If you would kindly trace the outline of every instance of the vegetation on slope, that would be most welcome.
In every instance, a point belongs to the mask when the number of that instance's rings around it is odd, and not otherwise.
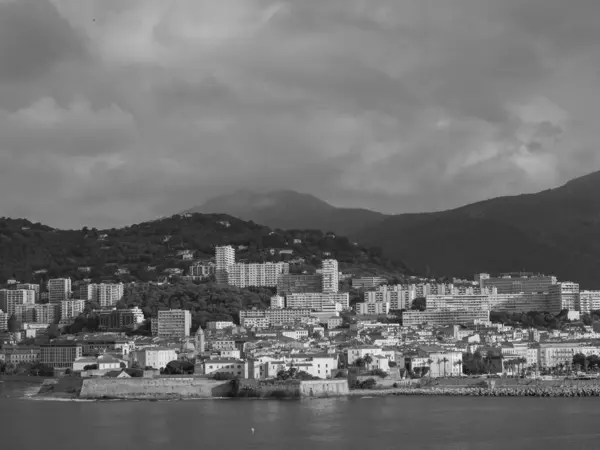
[[[393,264],[381,256],[381,250],[365,248],[354,244],[346,237],[332,236],[318,230],[272,230],[267,227],[224,215],[208,214],[188,214],[175,216],[118,229],[101,230],[84,228],[80,230],[59,230],[21,219],[0,219],[0,282],[13,278],[23,282],[42,282],[51,277],[70,277],[74,280],[153,281],[164,275],[167,268],[177,268],[185,270],[195,261],[213,258],[215,246],[230,244],[235,246],[238,261],[252,262],[281,261],[303,258],[305,262],[294,265],[293,271],[314,271],[324,257],[338,258],[342,270],[352,270],[358,274],[379,272],[394,275],[405,272],[405,267],[400,263]],[[193,256],[193,260],[185,260],[177,253],[189,249]],[[278,253],[282,248],[294,251],[291,255]],[[47,269],[46,273],[35,273]]]

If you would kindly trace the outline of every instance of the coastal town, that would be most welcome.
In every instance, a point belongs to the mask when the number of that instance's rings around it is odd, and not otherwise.
[[[190,310],[175,307],[159,309],[155,316],[147,317],[140,307],[127,307],[122,300],[132,286],[120,283],[80,281],[74,284],[70,278],[49,279],[45,285],[10,280],[0,292],[0,371],[5,376],[44,376],[89,379],[155,378],[180,376],[217,380],[346,380],[350,389],[380,389],[437,384],[462,379],[595,379],[600,369],[600,322],[595,322],[595,311],[600,310],[600,291],[582,291],[577,283],[560,281],[554,276],[530,273],[478,274],[471,280],[455,279],[450,283],[416,277],[402,285],[380,276],[358,276],[340,271],[338,261],[326,255],[315,273],[290,273],[290,262],[237,263],[235,246],[216,246],[213,259],[191,262],[186,274],[178,274],[176,283],[213,283],[247,289],[268,287],[271,291],[268,308],[245,308],[229,320],[212,320],[194,329]],[[88,320],[91,315],[95,321],[93,326],[73,327],[74,323]],[[351,302],[351,293],[360,295],[360,301]],[[175,283],[167,277],[156,284]]]

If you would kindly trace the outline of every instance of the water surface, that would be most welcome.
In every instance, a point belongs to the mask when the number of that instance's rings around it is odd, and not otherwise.
[[[406,397],[327,399],[298,401],[234,400],[208,400],[157,402],[137,401],[89,402],[61,402],[23,399],[24,395],[32,392],[31,385],[11,383],[0,391],[0,438],[3,444],[10,443],[12,448],[61,450],[152,449],[262,449],[309,450],[330,449],[404,449],[441,450],[600,449],[600,398],[513,398],[435,397]]]

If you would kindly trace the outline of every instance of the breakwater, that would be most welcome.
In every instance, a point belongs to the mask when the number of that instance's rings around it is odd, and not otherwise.
[[[454,388],[450,387],[422,388],[416,388],[404,387],[389,389],[356,389],[349,392],[350,396],[370,397],[381,396],[469,396],[492,397],[600,397],[600,386],[576,386],[520,387],[482,388],[483,387]]]

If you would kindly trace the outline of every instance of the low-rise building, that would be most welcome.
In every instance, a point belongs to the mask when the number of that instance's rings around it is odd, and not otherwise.
[[[34,364],[40,362],[40,348],[37,346],[4,346],[0,351],[0,360],[6,361],[4,363],[17,365],[22,364]]]
[[[40,362],[45,365],[55,368],[72,368],[73,362],[78,358],[82,356],[82,345],[72,341],[54,341],[50,343],[40,345]]]
[[[154,348],[148,348],[134,351],[130,353],[130,358],[133,363],[137,363],[140,368],[144,369],[148,367],[154,369],[164,369],[170,361],[177,360],[177,354],[175,350],[170,348],[160,348],[156,347]]]
[[[206,323],[206,328],[210,330],[222,330],[235,327],[235,324],[231,321],[210,321]]]
[[[489,321],[489,317],[490,311],[485,309],[436,309],[430,310],[428,309],[424,311],[402,311],[402,322],[404,326],[414,326],[426,324],[437,326],[444,326],[456,324],[462,324],[469,325],[478,320]]]
[[[206,375],[222,374],[226,374],[232,377],[248,378],[248,365],[246,361],[235,359],[222,359],[210,359],[206,360],[201,363],[202,373]]]

